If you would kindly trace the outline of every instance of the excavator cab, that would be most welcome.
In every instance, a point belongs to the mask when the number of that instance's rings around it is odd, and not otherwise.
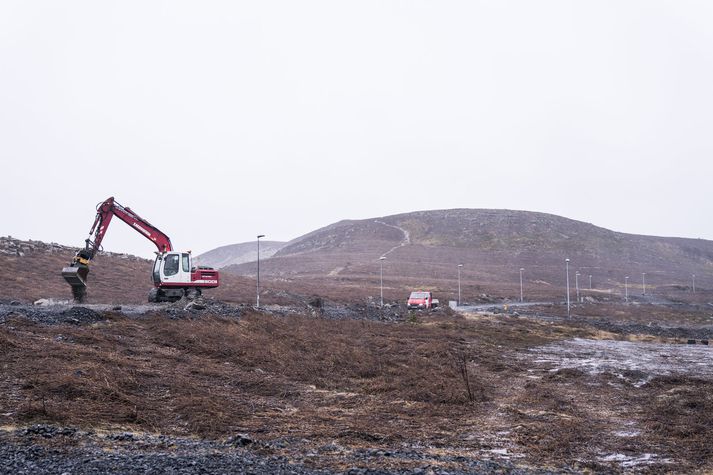
[[[201,295],[201,287],[217,287],[217,276],[213,286],[205,280],[196,283],[196,269],[192,265],[191,252],[185,252],[169,251],[171,252],[158,253],[153,267],[152,278],[155,288],[149,293],[149,302],[172,301],[178,300],[184,296],[192,300]],[[199,274],[211,273],[218,274],[213,269],[205,270],[200,269]]]
[[[152,278],[155,285],[185,283],[191,283],[191,278],[192,266],[190,253],[186,252],[173,252],[158,253],[153,267]]]

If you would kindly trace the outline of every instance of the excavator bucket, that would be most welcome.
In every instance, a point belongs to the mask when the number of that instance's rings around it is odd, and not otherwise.
[[[73,266],[62,268],[62,275],[71,287],[74,300],[81,303],[85,298],[87,285],[86,281],[89,271],[89,267],[82,265],[78,266]]]

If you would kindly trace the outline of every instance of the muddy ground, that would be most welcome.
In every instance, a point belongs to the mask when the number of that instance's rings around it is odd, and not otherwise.
[[[397,305],[384,309],[366,303],[340,304],[314,301],[302,306],[276,306],[260,309],[208,300],[194,304],[77,306],[56,302],[44,307],[5,301],[0,304],[0,447],[1,473],[102,473],[111,472],[162,473],[240,472],[259,473],[414,473],[670,472],[687,473],[713,470],[713,346],[701,344],[713,329],[713,309],[706,306],[595,304],[577,306],[572,318],[558,304],[505,313],[410,312]]]

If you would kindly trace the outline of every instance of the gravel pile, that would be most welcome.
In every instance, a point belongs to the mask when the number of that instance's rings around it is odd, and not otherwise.
[[[194,316],[202,314],[212,314],[230,317],[240,317],[247,306],[243,305],[232,305],[218,300],[202,297],[193,300],[181,299],[175,302],[161,305],[161,309],[165,311],[171,318],[178,318]]]
[[[130,317],[137,317],[161,313],[172,319],[194,318],[203,315],[217,315],[227,317],[240,318],[246,311],[254,309],[252,305],[241,304],[237,305],[203,297],[193,300],[182,299],[175,302],[134,305],[111,305],[91,304],[76,306],[69,302],[64,302],[47,300],[39,304],[31,305],[13,301],[0,301],[0,324],[9,317],[22,317],[38,323],[49,324],[67,324],[86,325],[105,320],[109,313],[120,314]],[[343,304],[316,297],[305,301],[300,305],[269,305],[261,306],[260,311],[272,315],[286,317],[310,314],[317,317],[335,320],[364,320],[388,322],[402,322],[421,315],[449,315],[453,313],[449,307],[441,307],[428,311],[409,311],[404,304],[387,303],[382,307],[372,302]]]
[[[337,320],[347,319],[358,320],[365,320],[389,322],[402,322],[418,316],[432,315],[436,316],[438,315],[445,316],[454,314],[449,307],[440,307],[430,310],[409,310],[405,304],[395,303],[385,303],[383,307],[374,303],[342,304],[325,301],[321,309],[321,315],[326,318]]]
[[[211,299],[200,298],[194,301],[182,300],[172,303],[131,305],[105,305],[91,304],[79,306],[64,302],[50,302],[40,305],[31,305],[13,301],[0,302],[0,325],[10,318],[20,317],[38,323],[50,325],[65,324],[86,325],[105,320],[112,313],[134,318],[157,313],[163,313],[172,319],[189,318],[205,314],[218,315],[239,318],[248,306],[234,305]]]
[[[13,317],[25,318],[34,322],[50,325],[65,324],[85,325],[94,323],[105,320],[105,313],[82,306],[54,305],[45,307],[40,307],[23,304],[0,304],[0,324]]]

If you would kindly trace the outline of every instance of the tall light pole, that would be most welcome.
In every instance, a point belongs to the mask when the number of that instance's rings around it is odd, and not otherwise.
[[[523,302],[523,274],[524,268],[521,268],[519,269],[520,273],[520,302]]]
[[[589,278],[589,290],[592,290],[592,276],[590,273]]]
[[[384,256],[379,257],[380,263],[380,305],[382,308],[384,304],[383,297],[383,261],[387,258]]]
[[[575,276],[576,289],[577,301],[579,302],[581,301],[580,296],[580,294],[578,282],[578,277],[581,275],[579,271],[576,271]]]
[[[257,277],[256,300],[256,307],[259,308],[260,306],[260,239],[266,236],[261,234],[262,235],[257,235]]]
[[[571,259],[567,258],[565,259],[566,265],[566,291],[567,307],[568,317],[572,316],[571,315],[570,308],[570,301],[569,280],[569,273],[568,268],[570,260]]]
[[[646,272],[642,273],[642,281],[643,291],[643,295],[646,295],[646,283],[645,278]]]
[[[458,264],[457,269],[458,267],[458,299],[457,306],[460,306],[461,298],[461,269],[463,266],[463,264]]]
[[[694,294],[696,290],[695,283],[695,274],[692,274],[692,290]]]
[[[625,301],[628,302],[628,282],[629,276],[625,276]]]

